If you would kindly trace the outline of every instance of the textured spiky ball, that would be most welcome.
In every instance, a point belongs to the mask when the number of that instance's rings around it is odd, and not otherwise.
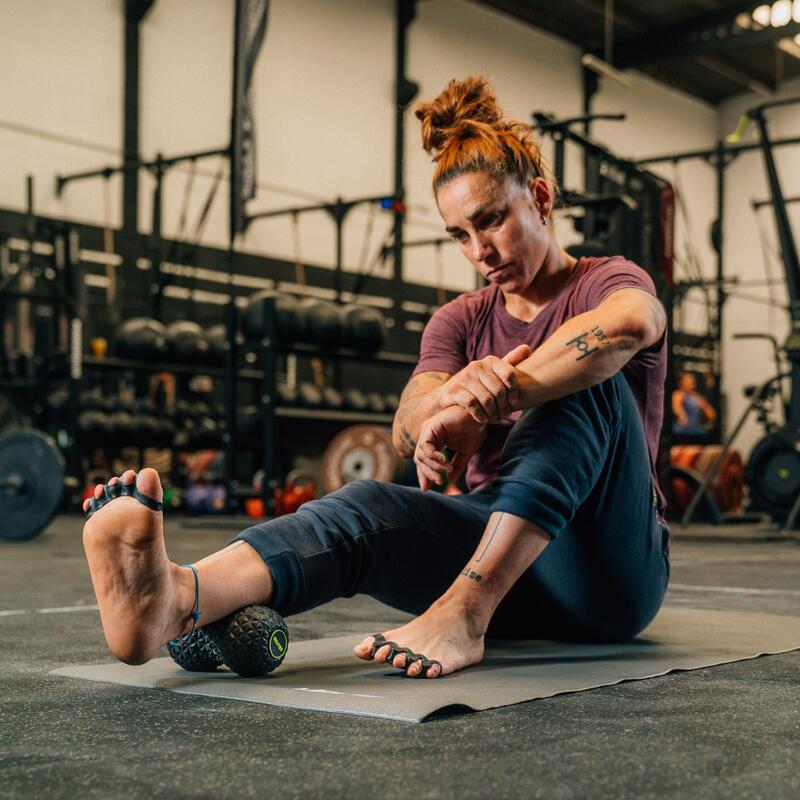
[[[207,672],[216,670],[223,662],[223,658],[215,644],[207,634],[205,628],[200,628],[172,640],[167,645],[168,653],[175,662],[185,670],[196,672]]]
[[[282,617],[276,612],[264,606],[248,606],[206,627],[207,634],[218,650],[225,664],[233,671],[244,677],[256,677],[268,674],[278,667],[284,659],[289,643],[288,629]]]

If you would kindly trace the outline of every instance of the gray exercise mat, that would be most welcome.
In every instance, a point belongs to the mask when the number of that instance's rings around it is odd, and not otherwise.
[[[434,680],[408,679],[399,670],[355,659],[350,650],[360,637],[351,635],[291,643],[285,662],[275,673],[258,679],[241,678],[229,672],[188,674],[167,658],[158,658],[139,668],[120,663],[64,667],[49,673],[53,675],[303,709],[370,716],[417,722],[444,710],[480,710],[662,675],[675,670],[689,670],[800,649],[800,618],[754,613],[665,607],[643,634],[631,643],[610,645],[571,645],[540,641],[492,642],[481,665]]]

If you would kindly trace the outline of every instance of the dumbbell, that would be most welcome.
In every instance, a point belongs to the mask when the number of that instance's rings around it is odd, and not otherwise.
[[[276,385],[276,391],[278,403],[285,406],[296,406],[298,402],[298,391],[296,387],[292,388],[283,382]]]
[[[80,393],[79,400],[80,407],[85,410],[93,410],[105,412],[111,412],[115,411],[113,398],[108,398],[101,394],[99,390],[93,390]]]
[[[298,403],[302,406],[312,408],[317,408],[322,405],[323,397],[322,391],[312,383],[304,382],[299,385],[298,392]]]
[[[154,446],[169,447],[173,442],[175,435],[175,428],[173,424],[169,419],[156,417],[155,422],[156,426],[154,440]]]
[[[368,408],[368,402],[366,396],[361,390],[353,388],[343,391],[343,401],[346,408],[353,411],[366,411]]]
[[[370,412],[375,413],[384,413],[386,409],[384,397],[379,392],[371,392],[366,395],[367,406]]]
[[[81,412],[78,421],[78,428],[82,437],[88,441],[94,441],[109,436],[111,427],[108,416],[105,412],[91,409]]]
[[[340,392],[332,386],[327,386],[322,389],[322,404],[326,409],[335,410],[340,410],[343,405],[343,398]]]
[[[152,446],[157,438],[158,426],[155,417],[147,414],[134,414],[132,417],[132,431],[137,443],[141,446]]]

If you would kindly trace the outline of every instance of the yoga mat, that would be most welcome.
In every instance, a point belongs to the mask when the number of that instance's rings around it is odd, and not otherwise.
[[[608,645],[575,645],[541,641],[489,641],[483,663],[435,680],[406,678],[400,670],[356,659],[350,650],[360,637],[351,635],[291,643],[285,661],[276,672],[258,679],[242,678],[229,672],[191,673],[184,671],[168,658],[158,658],[138,668],[120,663],[63,667],[48,673],[54,675],[287,707],[419,722],[438,712],[484,710],[547,697],[663,675],[674,670],[690,670],[800,649],[800,617],[675,607],[664,607],[651,625],[638,638],[629,643]]]

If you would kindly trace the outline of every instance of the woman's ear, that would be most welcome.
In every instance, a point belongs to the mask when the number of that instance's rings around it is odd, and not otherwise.
[[[552,210],[553,196],[547,181],[541,177],[537,177],[529,182],[529,188],[535,204],[540,214],[545,218],[549,217]]]

